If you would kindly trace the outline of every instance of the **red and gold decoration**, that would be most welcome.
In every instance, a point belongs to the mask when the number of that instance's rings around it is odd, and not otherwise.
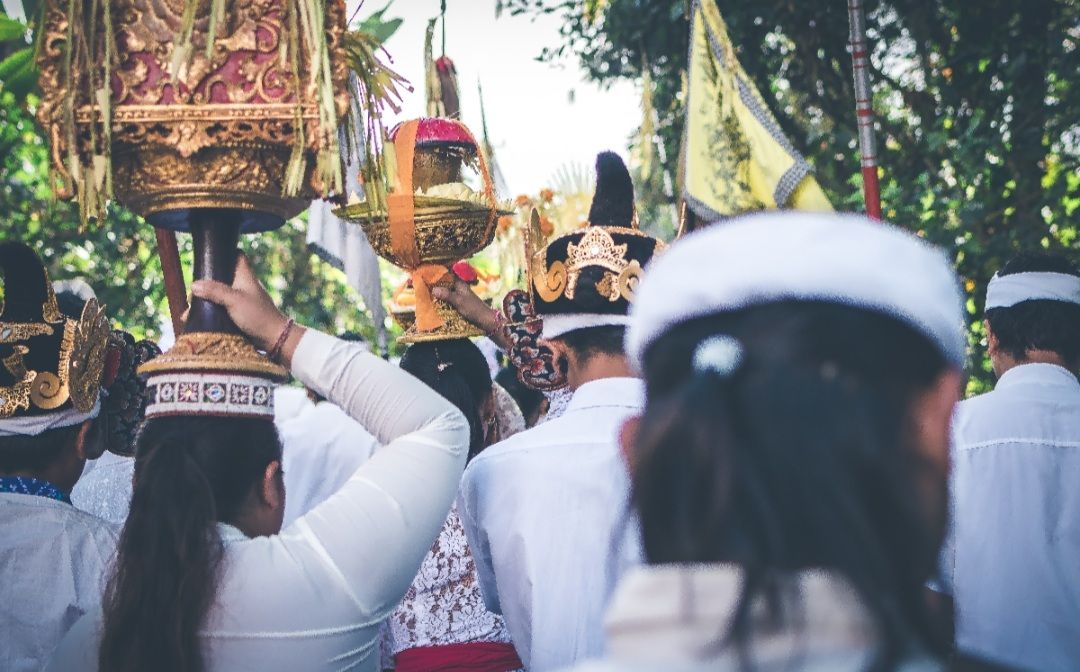
[[[165,232],[159,239],[168,242],[174,231],[190,231],[195,249],[194,278],[232,283],[239,234],[273,229],[304,210],[313,198],[341,198],[344,190],[339,128],[346,115],[370,158],[374,139],[383,135],[375,113],[382,102],[393,102],[402,79],[381,65],[369,36],[348,33],[345,0],[46,0],[39,59],[42,100],[38,115],[50,138],[57,193],[79,199],[85,219],[102,218],[108,199],[115,198]],[[263,393],[288,373],[254,349],[219,307],[195,298],[182,334],[169,352],[143,365],[153,398],[148,412],[269,416]],[[168,264],[169,272],[170,298],[184,296],[178,264]]]
[[[423,118],[402,123],[391,134],[389,150],[395,170],[389,181],[392,186],[384,207],[368,201],[343,208],[335,213],[343,219],[359,223],[378,255],[408,271],[415,304],[415,322],[400,339],[403,344],[483,335],[449,306],[431,297],[431,289],[436,285],[450,286],[453,280],[451,268],[456,262],[474,254],[492,241],[498,216],[509,212],[500,209],[483,156],[469,130],[460,121],[438,118]],[[475,166],[483,183],[483,191],[475,193],[462,182],[462,170],[465,165]]]
[[[274,215],[278,221],[299,214],[313,197],[341,193],[342,183],[337,127],[348,106],[347,67],[344,50],[345,8],[343,0],[315,3],[275,0],[231,2],[221,16],[213,16],[209,4],[190,0],[121,0],[69,3],[63,0],[48,0],[39,61],[43,99],[37,115],[50,136],[54,168],[61,197],[78,196],[95,215],[111,193],[127,207],[147,217],[195,208],[230,208]]]

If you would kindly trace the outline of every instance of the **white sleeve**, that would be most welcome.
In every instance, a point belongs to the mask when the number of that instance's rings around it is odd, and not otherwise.
[[[298,345],[292,361],[293,374],[306,385],[333,402],[371,432],[384,447],[358,468],[340,490],[290,525],[285,535],[313,547],[343,580],[348,593],[362,611],[385,615],[391,612],[410,585],[424,557],[440,531],[456,494],[469,444],[469,427],[463,415],[449,402],[420,381],[358,346],[309,329]]]
[[[502,614],[501,604],[499,599],[490,544],[485,530],[479,522],[479,489],[476,482],[481,476],[485,463],[477,458],[471,464],[463,477],[458,507],[459,515],[476,569],[481,593],[487,610],[496,614]]]

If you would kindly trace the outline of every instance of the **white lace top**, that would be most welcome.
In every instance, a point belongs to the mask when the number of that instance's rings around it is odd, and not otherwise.
[[[382,651],[383,669],[393,669],[392,657],[405,650],[413,648],[476,642],[512,643],[502,617],[487,610],[480,592],[474,560],[468,546],[455,502],[438,538],[425,558],[415,579],[396,611],[389,617],[383,629]],[[493,384],[496,400],[496,420],[500,438],[506,438],[526,429],[524,419],[512,397],[500,386]]]
[[[411,648],[475,642],[491,642],[510,643],[502,618],[486,609],[479,589],[474,561],[466,541],[456,505],[449,515],[440,535],[424,560],[419,572],[398,608],[388,619],[383,642],[385,655],[394,655]]]

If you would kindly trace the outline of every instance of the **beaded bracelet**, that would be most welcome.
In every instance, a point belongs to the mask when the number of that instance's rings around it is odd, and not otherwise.
[[[501,331],[506,325],[506,319],[502,311],[493,308],[493,317],[495,325],[487,334],[489,337]]]
[[[295,323],[294,319],[289,318],[285,326],[273,346],[268,352],[268,358],[273,361],[277,361],[281,353],[281,351]]]

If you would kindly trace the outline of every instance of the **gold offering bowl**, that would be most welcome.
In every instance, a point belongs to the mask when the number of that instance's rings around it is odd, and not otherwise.
[[[480,204],[441,198],[416,196],[414,220],[417,247],[421,262],[448,266],[471,256],[491,243],[495,234],[494,219],[506,212],[496,211],[493,215],[490,208]],[[384,213],[371,210],[365,202],[339,209],[334,213],[340,218],[360,225],[377,254],[399,267],[405,267],[407,262],[398,257],[392,247],[389,222]]]
[[[491,243],[495,234],[494,220],[505,211],[492,212],[491,208],[479,203],[434,197],[415,196],[414,223],[417,247],[421,263],[442,265],[449,269],[456,262],[471,256]],[[470,324],[448,304],[434,299],[436,310],[444,322],[443,326],[431,331],[422,332],[416,328],[414,311],[391,311],[391,315],[407,332],[397,340],[402,343],[411,343],[480,336],[484,333]],[[372,210],[366,202],[338,209],[335,214],[340,218],[360,225],[377,254],[400,267],[407,267],[407,262],[396,254],[391,243],[390,226],[384,212]],[[450,286],[452,276],[445,279],[445,286]]]

